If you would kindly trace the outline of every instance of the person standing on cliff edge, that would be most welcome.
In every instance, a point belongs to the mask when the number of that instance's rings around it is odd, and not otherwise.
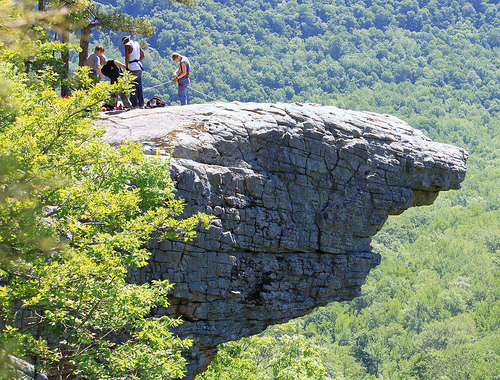
[[[144,58],[144,53],[139,43],[139,42],[131,40],[130,36],[125,36],[121,39],[125,49],[125,64],[127,69],[133,74],[135,78],[133,83],[134,91],[131,93],[130,100],[134,108],[138,107],[143,109],[144,105],[144,101],[142,83],[142,71],[144,70],[141,62]]]
[[[189,78],[190,70],[190,63],[187,57],[185,57],[177,53],[172,53],[172,61],[179,62],[179,66],[172,75],[173,79],[171,80],[178,83],[178,94],[181,105],[188,105],[187,89],[190,82],[190,76]]]

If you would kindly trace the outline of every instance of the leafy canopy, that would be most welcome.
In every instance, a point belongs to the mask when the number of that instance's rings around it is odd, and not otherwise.
[[[139,144],[128,142],[118,147],[111,147],[103,138],[105,128],[94,125],[101,103],[109,97],[109,93],[127,90],[130,86],[126,80],[112,86],[102,82],[93,87],[85,69],[77,74],[82,90],[76,90],[70,98],[60,98],[53,88],[54,76],[49,68],[41,70],[37,77],[25,75],[4,61],[0,63],[0,81],[10,87],[2,95],[0,117],[0,314],[5,318],[0,343],[10,354],[34,360],[38,370],[42,368],[61,379],[68,374],[104,379],[165,379],[182,377],[185,362],[179,353],[191,343],[174,336],[168,329],[179,322],[166,317],[156,317],[151,312],[155,307],[167,307],[167,293],[171,286],[166,280],[141,285],[127,283],[128,268],[145,266],[148,260],[147,241],[152,238],[193,238],[197,225],[208,227],[209,217],[201,214],[186,218],[180,216],[183,209],[182,201],[175,198],[174,187],[167,170],[168,161],[161,157],[146,157]]]

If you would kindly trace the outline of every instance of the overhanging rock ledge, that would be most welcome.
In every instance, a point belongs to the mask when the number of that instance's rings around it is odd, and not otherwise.
[[[148,267],[131,273],[131,280],[141,283],[157,279],[167,279],[176,284],[170,297],[171,307],[157,312],[182,317],[185,322],[176,330],[180,335],[194,340],[194,348],[186,355],[189,362],[187,378],[192,378],[210,363],[218,344],[261,332],[269,325],[286,322],[329,302],[352,299],[360,294],[360,288],[371,268],[379,264],[381,256],[371,251],[370,240],[391,214],[398,214],[410,207],[431,204],[440,191],[459,188],[465,177],[467,152],[454,146],[434,142],[401,120],[389,115],[351,111],[313,104],[217,103],[130,111],[105,114],[99,122],[107,127],[106,137],[111,144],[122,144],[127,138],[142,143],[148,153],[162,152],[168,155],[172,149],[171,172],[180,196],[186,200],[188,214],[203,212],[216,216],[209,231],[201,231],[196,239],[189,243],[166,241],[150,244],[152,256]]]

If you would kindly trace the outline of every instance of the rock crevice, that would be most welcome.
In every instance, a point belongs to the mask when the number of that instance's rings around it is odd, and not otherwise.
[[[120,144],[129,139],[142,143],[148,153],[173,151],[170,168],[180,197],[186,199],[186,213],[205,212],[215,216],[214,224],[190,243],[167,241],[149,244],[152,255],[149,266],[131,274],[132,281],[145,282],[154,279],[168,279],[175,284],[168,309],[159,311],[186,320],[176,332],[194,340],[194,347],[188,354],[190,378],[206,367],[215,353],[218,344],[260,332],[271,324],[282,323],[307,313],[317,307],[333,301],[350,300],[359,295],[361,286],[370,270],[380,262],[380,255],[371,252],[370,239],[382,226],[389,215],[399,214],[409,207],[432,204],[440,191],[458,189],[465,176],[466,152],[460,148],[434,142],[401,120],[389,115],[350,111],[310,104],[290,104],[219,103],[132,111],[106,115],[100,121],[107,126],[107,138],[111,144]]]

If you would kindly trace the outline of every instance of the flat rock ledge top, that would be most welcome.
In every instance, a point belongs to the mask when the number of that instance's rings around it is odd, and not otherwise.
[[[186,354],[189,363],[186,379],[191,379],[206,368],[215,354],[218,344],[261,332],[269,325],[289,321],[331,301],[350,300],[359,295],[361,286],[370,270],[380,262],[380,256],[370,250],[371,237],[379,230],[390,215],[398,214],[410,207],[431,204],[440,191],[458,189],[465,177],[467,152],[454,146],[435,142],[396,117],[368,112],[358,112],[314,104],[264,104],[235,102],[194,105],[105,113],[99,122],[107,128],[106,139],[115,146],[128,139],[142,143],[149,154],[162,153],[171,157],[170,169],[180,197],[186,200],[186,213],[206,212],[216,217],[209,230],[200,232],[193,242],[166,241],[149,244],[152,255],[148,267],[130,272],[130,280],[141,283],[157,279],[168,279],[175,284],[168,309],[156,312],[183,318],[185,322],[176,330],[179,335],[192,338],[195,346]]]

